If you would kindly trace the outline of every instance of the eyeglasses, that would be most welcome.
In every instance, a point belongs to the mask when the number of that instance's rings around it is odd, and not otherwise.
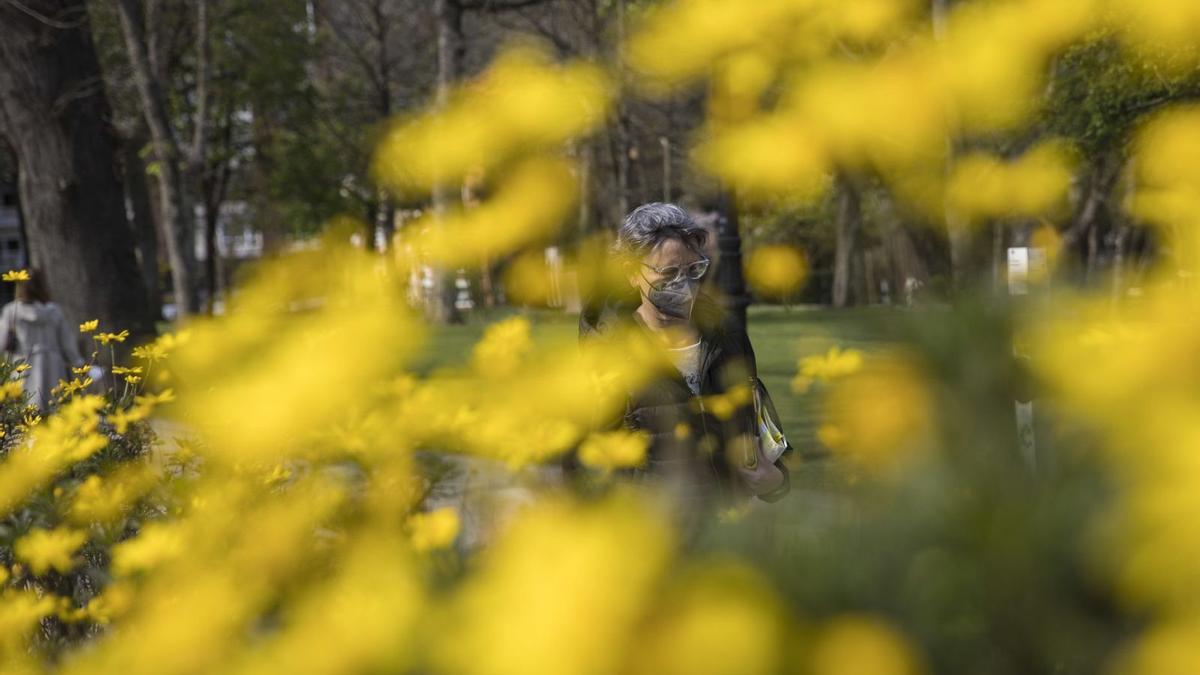
[[[706,257],[685,266],[672,265],[660,268],[654,267],[642,261],[641,265],[653,271],[661,278],[655,282],[646,281],[656,290],[674,283],[684,278],[697,281],[705,277],[711,261]]]

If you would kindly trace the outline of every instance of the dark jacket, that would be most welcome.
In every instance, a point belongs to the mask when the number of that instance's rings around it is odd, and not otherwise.
[[[736,492],[736,477],[731,469],[732,439],[744,435],[755,436],[757,426],[752,401],[748,396],[722,419],[713,413],[713,398],[725,395],[735,386],[752,387],[757,374],[754,352],[744,328],[711,297],[701,292],[693,309],[693,320],[701,336],[699,363],[700,387],[699,396],[694,395],[679,371],[673,369],[629,394],[621,419],[602,421],[601,426],[649,432],[651,441],[646,467],[632,473],[649,478],[672,477],[681,478],[693,494],[731,498]],[[580,339],[602,339],[620,326],[639,325],[649,331],[636,312],[640,297],[615,297],[585,308],[580,317]],[[777,499],[787,493],[787,468],[777,462],[785,476],[784,487],[770,495]]]

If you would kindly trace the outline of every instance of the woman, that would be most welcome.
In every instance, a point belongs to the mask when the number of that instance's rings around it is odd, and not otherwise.
[[[10,356],[24,360],[30,367],[25,374],[25,391],[30,397],[30,403],[45,411],[51,404],[51,390],[62,380],[69,379],[69,368],[81,366],[83,362],[78,347],[76,330],[67,321],[58,305],[51,302],[39,269],[30,271],[29,280],[16,282],[15,301],[6,304],[0,312],[0,334],[4,340],[4,349]]]
[[[677,205],[650,202],[630,212],[619,229],[615,250],[629,284],[629,291],[585,309],[580,318],[581,339],[601,338],[624,326],[638,326],[663,345],[676,368],[629,395],[623,417],[612,425],[647,432],[651,439],[646,466],[639,473],[647,478],[660,479],[681,490],[686,498],[705,501],[753,494],[772,502],[789,490],[788,474],[782,463],[760,465],[752,472],[744,468],[747,458],[753,463],[757,424],[750,393],[757,377],[754,353],[743,326],[700,289],[711,263],[705,252],[709,233]],[[738,386],[744,395],[737,397],[739,405],[721,420],[704,406],[706,400],[733,392]]]

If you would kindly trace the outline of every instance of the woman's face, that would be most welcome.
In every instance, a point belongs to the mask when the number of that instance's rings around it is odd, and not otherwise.
[[[687,274],[671,276],[656,270],[686,270],[692,265],[705,259],[703,255],[689,247],[681,239],[669,238],[661,242],[640,260],[641,264],[633,264],[629,274],[629,284],[639,289],[642,297],[648,300],[665,315],[683,319],[688,318],[700,281],[687,278]]]

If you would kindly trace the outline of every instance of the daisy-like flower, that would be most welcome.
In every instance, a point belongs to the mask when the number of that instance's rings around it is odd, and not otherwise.
[[[7,282],[26,281],[30,280],[30,275],[28,271],[24,269],[19,270],[10,270],[6,272],[0,277],[3,281]]]
[[[94,319],[80,324],[79,329],[80,333],[89,333],[97,330],[99,324],[98,319]]]
[[[99,333],[94,336],[94,339],[101,344],[107,345],[111,342],[123,343],[129,334],[128,330],[123,330],[119,333]]]

